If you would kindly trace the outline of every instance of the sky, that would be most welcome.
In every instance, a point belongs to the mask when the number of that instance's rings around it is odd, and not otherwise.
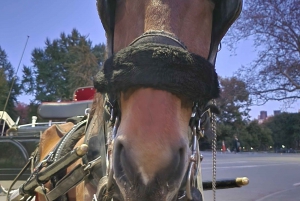
[[[46,37],[51,40],[59,38],[61,32],[68,34],[75,28],[82,34],[87,36],[94,44],[105,43],[106,41],[105,34],[98,15],[96,7],[96,0],[55,0],[51,1],[39,0],[0,0],[0,47],[4,49],[8,56],[8,60],[17,71],[19,62],[21,64],[17,75],[21,78],[23,65],[29,66],[32,65],[31,60],[31,53],[34,48],[44,48]],[[222,77],[231,77],[236,70],[243,65],[248,65],[251,61],[255,59],[256,55],[251,41],[243,41],[238,45],[235,56],[224,46],[218,54],[216,66],[217,73]],[[262,110],[267,111],[268,116],[272,115],[274,110],[279,110],[291,112],[297,112],[300,108],[300,103],[293,104],[291,108],[287,109],[282,108],[280,102],[269,102],[263,106],[251,107],[250,115],[252,119],[257,117]],[[23,95],[17,98],[21,102],[28,103],[32,97]],[[29,37],[22,61],[21,56],[24,49],[28,35]]]

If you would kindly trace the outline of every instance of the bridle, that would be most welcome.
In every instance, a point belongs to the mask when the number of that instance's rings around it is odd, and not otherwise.
[[[203,134],[204,126],[208,121],[215,110],[211,110],[209,104],[209,100],[217,97],[215,96],[207,100],[203,101],[193,100],[192,114],[189,125],[191,129],[192,137],[190,143],[190,147],[192,152],[190,156],[189,163],[185,179],[182,184],[183,192],[178,194],[178,200],[202,200],[202,195],[198,193],[193,192],[201,184],[197,184],[197,177],[201,159],[199,149],[198,140]],[[106,93],[105,104],[106,111],[108,112],[110,117],[109,121],[113,128],[108,135],[109,142],[107,151],[106,160],[108,162],[107,181],[103,184],[102,182],[98,187],[98,195],[94,197],[94,200],[110,200],[113,196],[113,171],[112,166],[109,162],[111,159],[111,154],[113,145],[113,141],[116,136],[121,119],[120,109],[118,105],[117,93],[115,91],[111,92],[102,86],[109,83],[113,86],[113,81],[109,80],[104,83],[95,83],[95,88],[102,93]],[[210,64],[213,69],[214,69],[219,43],[231,25],[240,13],[242,5],[242,0],[216,0],[215,10],[213,16],[213,24],[210,51],[207,59],[203,63]],[[114,40],[114,25],[116,5],[116,0],[98,0],[97,2],[99,15],[107,34],[108,56],[113,58],[114,54],[113,46]],[[136,38],[129,46],[135,46],[151,44],[167,45],[168,46],[187,50],[185,45],[178,39],[168,33],[157,31],[150,31]],[[111,73],[111,72],[105,70],[105,65],[102,74]],[[108,79],[103,75],[99,75],[103,77],[103,79]],[[195,198],[198,194],[200,197]],[[206,120],[202,120],[205,116]]]
[[[182,200],[186,199],[193,200],[202,200],[202,196],[201,193],[197,193],[199,197],[195,199],[192,192],[197,190],[197,181],[196,181],[200,165],[200,154],[198,142],[199,139],[205,135],[203,134],[205,125],[208,123],[211,113],[210,105],[206,105],[206,107],[202,107],[203,103],[198,102],[194,102],[192,110],[192,115],[190,119],[189,124],[191,131],[192,136],[190,143],[191,154],[189,158],[189,163],[185,178],[181,186],[182,191],[178,197],[178,200]],[[105,99],[105,111],[109,114],[110,118],[109,121],[113,128],[108,137],[108,142],[107,161],[111,161],[111,156],[109,156],[112,151],[113,142],[117,134],[117,131],[121,120],[121,116],[117,95],[110,95],[106,94]],[[143,34],[132,42],[129,46],[149,44],[153,43],[174,46],[186,50],[185,45],[176,38],[164,32],[160,31],[152,31]],[[107,189],[100,192],[106,192],[103,194],[109,195],[113,195],[111,191],[114,182],[113,175],[113,170],[111,164],[108,163],[108,168],[107,172],[108,176],[107,185],[103,186],[99,187]],[[99,194],[97,200],[103,200]],[[214,112],[217,110],[211,110]]]

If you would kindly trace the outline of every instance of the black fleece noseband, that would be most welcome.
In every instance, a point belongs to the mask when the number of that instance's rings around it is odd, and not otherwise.
[[[105,62],[104,66],[96,76],[94,85],[98,92],[105,93],[117,93],[133,87],[150,87],[156,89],[164,90],[192,101],[199,101],[205,103],[210,100],[219,96],[219,89],[218,78],[213,65],[204,58],[198,55],[188,52],[181,43],[174,42],[168,35],[165,40],[161,35],[158,37],[140,37],[129,46],[116,53]],[[168,44],[161,44],[163,42]]]

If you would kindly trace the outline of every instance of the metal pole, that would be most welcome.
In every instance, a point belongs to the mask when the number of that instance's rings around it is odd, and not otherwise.
[[[21,56],[18,66],[17,70],[14,77],[13,78],[12,83],[10,88],[9,93],[6,100],[4,107],[3,112],[5,111],[8,103],[8,101],[10,97],[11,93],[15,80],[16,77],[21,63],[26,47],[29,39],[29,36],[27,36],[27,38],[26,43]],[[3,114],[2,112],[1,120],[2,120],[4,112]],[[3,134],[2,132],[1,136]]]
[[[6,124],[6,123],[3,119],[3,124],[2,129],[1,136],[4,136],[4,131]],[[2,119],[1,118],[1,120],[2,120]]]

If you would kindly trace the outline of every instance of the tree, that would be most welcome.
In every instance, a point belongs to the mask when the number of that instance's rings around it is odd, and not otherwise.
[[[48,101],[52,102],[59,101],[71,100],[75,89],[84,86],[93,85],[93,77],[100,68],[104,60],[105,48],[105,44],[100,44],[93,46],[91,41],[87,37],[82,35],[74,28],[69,36],[64,33],[60,33],[60,38],[50,41],[50,39],[46,39],[45,48],[37,48],[33,50],[31,60],[34,66],[24,66],[23,71],[23,80],[22,78],[23,89],[26,93],[35,96],[34,103],[29,105],[35,105],[41,102]]]
[[[272,135],[274,142],[274,148],[277,149],[281,148],[283,144],[286,148],[290,148],[299,149],[300,137],[300,113],[283,113],[270,118],[265,122],[264,121],[264,125],[272,131]]]
[[[258,58],[248,66],[242,66],[239,70],[239,75],[245,82],[255,104],[260,105],[265,103],[270,100],[282,101],[286,103],[292,103],[300,98],[300,61],[299,57],[300,53],[300,4],[299,0],[258,0],[254,1],[245,1],[242,12],[240,17],[232,27],[231,31],[226,35],[228,36],[225,40],[226,45],[237,44],[240,40],[249,39],[254,39],[254,45],[258,53]]]
[[[221,91],[220,96],[217,100],[217,105],[220,109],[221,113],[218,117],[218,121],[217,130],[218,140],[222,141],[223,140],[226,142],[227,146],[232,144],[232,140],[234,139],[234,135],[236,135],[240,138],[245,132],[246,126],[249,120],[249,113],[250,109],[248,107],[252,101],[249,98],[249,92],[247,91],[245,83],[236,77],[227,78],[223,78],[219,77]]]
[[[15,73],[14,69],[9,61],[8,61],[6,52],[0,47],[0,99],[0,111],[4,110],[5,109],[9,114],[12,118],[16,118],[16,114],[14,108],[15,105],[17,101],[17,97],[20,93],[18,81],[18,79]],[[4,109],[5,105],[6,104],[6,109],[5,107]]]
[[[70,46],[69,51],[69,62],[65,64],[68,69],[69,75],[68,75],[70,82],[70,87],[74,92],[73,86],[80,86],[93,85],[93,78],[99,70],[99,66],[102,66],[105,55],[105,46],[102,44],[94,46],[91,50],[91,42],[86,40],[85,38],[81,37],[79,41],[78,45]]]
[[[219,77],[220,85],[221,89],[220,98],[217,99],[217,105],[221,110],[222,113],[219,117],[222,122],[230,122],[232,123],[236,121],[241,121],[249,118],[249,110],[250,112],[249,106],[251,102],[249,98],[249,92],[247,91],[245,83],[241,80],[236,77],[227,78],[223,78]]]
[[[268,150],[269,146],[273,145],[273,139],[272,141],[271,131],[269,128],[261,126],[261,125],[257,123],[259,122],[255,120],[251,122],[250,123],[246,129],[248,133],[251,136],[247,136],[248,139],[246,139],[248,145],[256,150]]]
[[[30,123],[30,120],[28,118],[28,114],[29,110],[28,105],[24,103],[18,102],[15,108],[16,112],[18,115],[18,116],[20,119],[18,124],[23,124]]]

